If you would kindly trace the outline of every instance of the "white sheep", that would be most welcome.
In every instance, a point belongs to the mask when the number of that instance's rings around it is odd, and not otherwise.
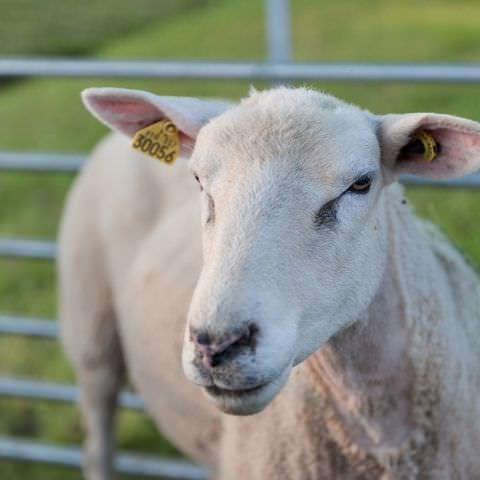
[[[280,88],[253,94],[238,105],[187,98],[163,97],[140,91],[103,88],[85,90],[83,98],[88,109],[103,122],[126,135],[110,135],[97,148],[69,195],[60,236],[60,314],[64,347],[75,368],[82,393],[81,404],[87,432],[86,470],[89,480],[110,478],[112,454],[112,421],[117,394],[126,369],[161,431],[181,450],[209,468],[214,479],[480,479],[480,279],[448,242],[432,227],[414,217],[396,180],[401,172],[442,179],[465,174],[480,167],[480,124],[458,117],[427,113],[377,116],[327,95],[306,89]],[[169,167],[133,151],[127,137],[160,119],[168,119],[178,127],[182,156],[191,156],[188,169],[183,157]]]

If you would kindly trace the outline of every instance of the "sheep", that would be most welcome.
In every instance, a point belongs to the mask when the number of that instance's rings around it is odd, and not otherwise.
[[[429,113],[376,115],[325,94],[303,88],[280,87],[252,94],[238,104],[182,97],[164,97],[132,89],[94,88],[83,91],[83,101],[93,115],[116,131],[99,144],[68,196],[59,238],[59,309],[63,346],[75,369],[81,392],[81,405],[86,431],[86,476],[91,480],[111,478],[113,418],[118,391],[127,373],[161,431],[187,455],[209,468],[213,479],[480,479],[480,368],[480,283],[477,274],[434,227],[416,218],[396,181],[402,172],[444,180],[480,169],[480,124],[453,116]],[[176,125],[181,159],[167,167],[130,148],[129,141],[137,131],[162,119]]]

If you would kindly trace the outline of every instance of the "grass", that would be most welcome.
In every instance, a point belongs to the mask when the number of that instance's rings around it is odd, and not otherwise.
[[[175,13],[183,12],[187,9],[205,4],[205,0],[145,0],[138,0],[132,2],[113,0],[104,0],[100,2],[92,0],[79,1],[75,0],[42,0],[41,4],[32,0],[0,0],[0,54],[5,55],[81,55],[89,52],[104,43],[154,23],[170,20]]]
[[[265,56],[262,2],[225,0],[210,1],[174,0],[158,2],[154,0],[86,2],[45,0],[40,4],[25,0],[0,0],[1,12],[8,12],[0,18],[0,54],[91,54],[101,58],[261,59]],[[443,61],[471,61],[480,58],[480,45],[477,41],[480,4],[474,1],[373,1],[297,0],[293,2],[294,50],[296,60]],[[5,84],[0,91],[0,143],[2,149],[70,152],[87,151],[106,131],[85,112],[79,101],[79,90],[92,85],[111,85],[149,89],[163,94],[217,96],[238,98],[247,92],[248,82],[70,79],[34,79]],[[54,238],[65,195],[73,179],[69,175],[20,174],[0,172],[0,234]],[[377,112],[440,111],[480,120],[477,86],[318,82],[313,85]],[[412,188],[407,191],[419,213],[437,223],[476,265],[480,265],[480,191]],[[0,311],[55,316],[55,275],[53,266],[45,262],[2,260],[0,264]],[[77,412],[73,407],[0,398],[0,434],[34,437],[56,442],[80,442],[81,428]],[[0,340],[0,374],[39,377],[62,381],[73,381],[73,374],[56,344],[45,340],[37,341],[4,336]],[[120,447],[172,454],[172,448],[160,438],[150,420],[137,413],[127,412],[120,415],[119,441]],[[0,462],[0,478],[67,479],[79,478],[78,473],[52,467]],[[25,13],[15,24],[12,9]]]

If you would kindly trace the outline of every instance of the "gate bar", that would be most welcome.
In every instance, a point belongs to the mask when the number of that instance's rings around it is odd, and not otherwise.
[[[22,316],[0,314],[0,334],[21,335],[45,338],[50,338],[54,339],[58,337],[58,325],[56,321]]]
[[[75,172],[81,168],[86,158],[85,154],[77,154],[41,153],[19,152],[0,151],[0,170],[48,172]]]
[[[274,64],[267,62],[204,62],[182,61],[149,61],[125,60],[85,59],[36,57],[34,58],[0,58],[0,77],[29,77],[33,76],[62,77],[99,77],[199,79],[222,79],[308,81],[324,80],[388,82],[437,82],[476,83],[480,82],[480,63],[364,63],[356,62],[284,63]]]
[[[207,473],[204,468],[185,461],[169,459],[162,459],[149,455],[122,452],[114,459],[114,469],[119,473],[162,478],[174,480],[207,480]],[[14,460],[44,463],[70,467],[80,468],[83,463],[83,452],[77,447],[56,446],[49,444],[39,443],[3,437],[0,441],[0,458]]]
[[[291,55],[291,29],[290,0],[265,0],[266,16],[266,27],[267,47],[268,61],[271,63],[285,63],[290,61]]]
[[[57,247],[55,242],[30,239],[23,239],[7,237],[0,237],[0,256],[9,257],[17,257],[34,259],[51,260],[55,259],[57,254]]]
[[[412,175],[403,175],[400,179],[401,183],[406,185],[417,186],[442,187],[451,187],[474,188],[480,188],[480,172],[478,172],[464,177],[447,180],[439,180],[435,181],[424,177]]]
[[[72,403],[78,403],[79,397],[79,391],[76,386],[67,384],[40,381],[7,377],[0,377],[0,396],[6,396],[20,398],[43,400]],[[143,400],[137,394],[127,391],[120,392],[118,403],[119,407],[126,408],[133,410],[143,411],[145,407]]]

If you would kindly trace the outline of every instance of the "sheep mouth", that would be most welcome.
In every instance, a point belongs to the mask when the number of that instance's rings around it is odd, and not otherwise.
[[[221,388],[215,385],[204,387],[206,392],[213,397],[239,398],[243,398],[248,397],[254,395],[258,393],[268,385],[268,383],[264,383],[257,386],[251,388],[243,389],[236,389],[234,390]]]
[[[285,384],[289,376],[292,366],[288,366],[277,376],[254,386],[246,388],[223,388],[216,385],[203,386],[203,390],[206,397],[214,403],[218,409],[225,413],[235,415],[253,415],[263,410],[273,399]]]

